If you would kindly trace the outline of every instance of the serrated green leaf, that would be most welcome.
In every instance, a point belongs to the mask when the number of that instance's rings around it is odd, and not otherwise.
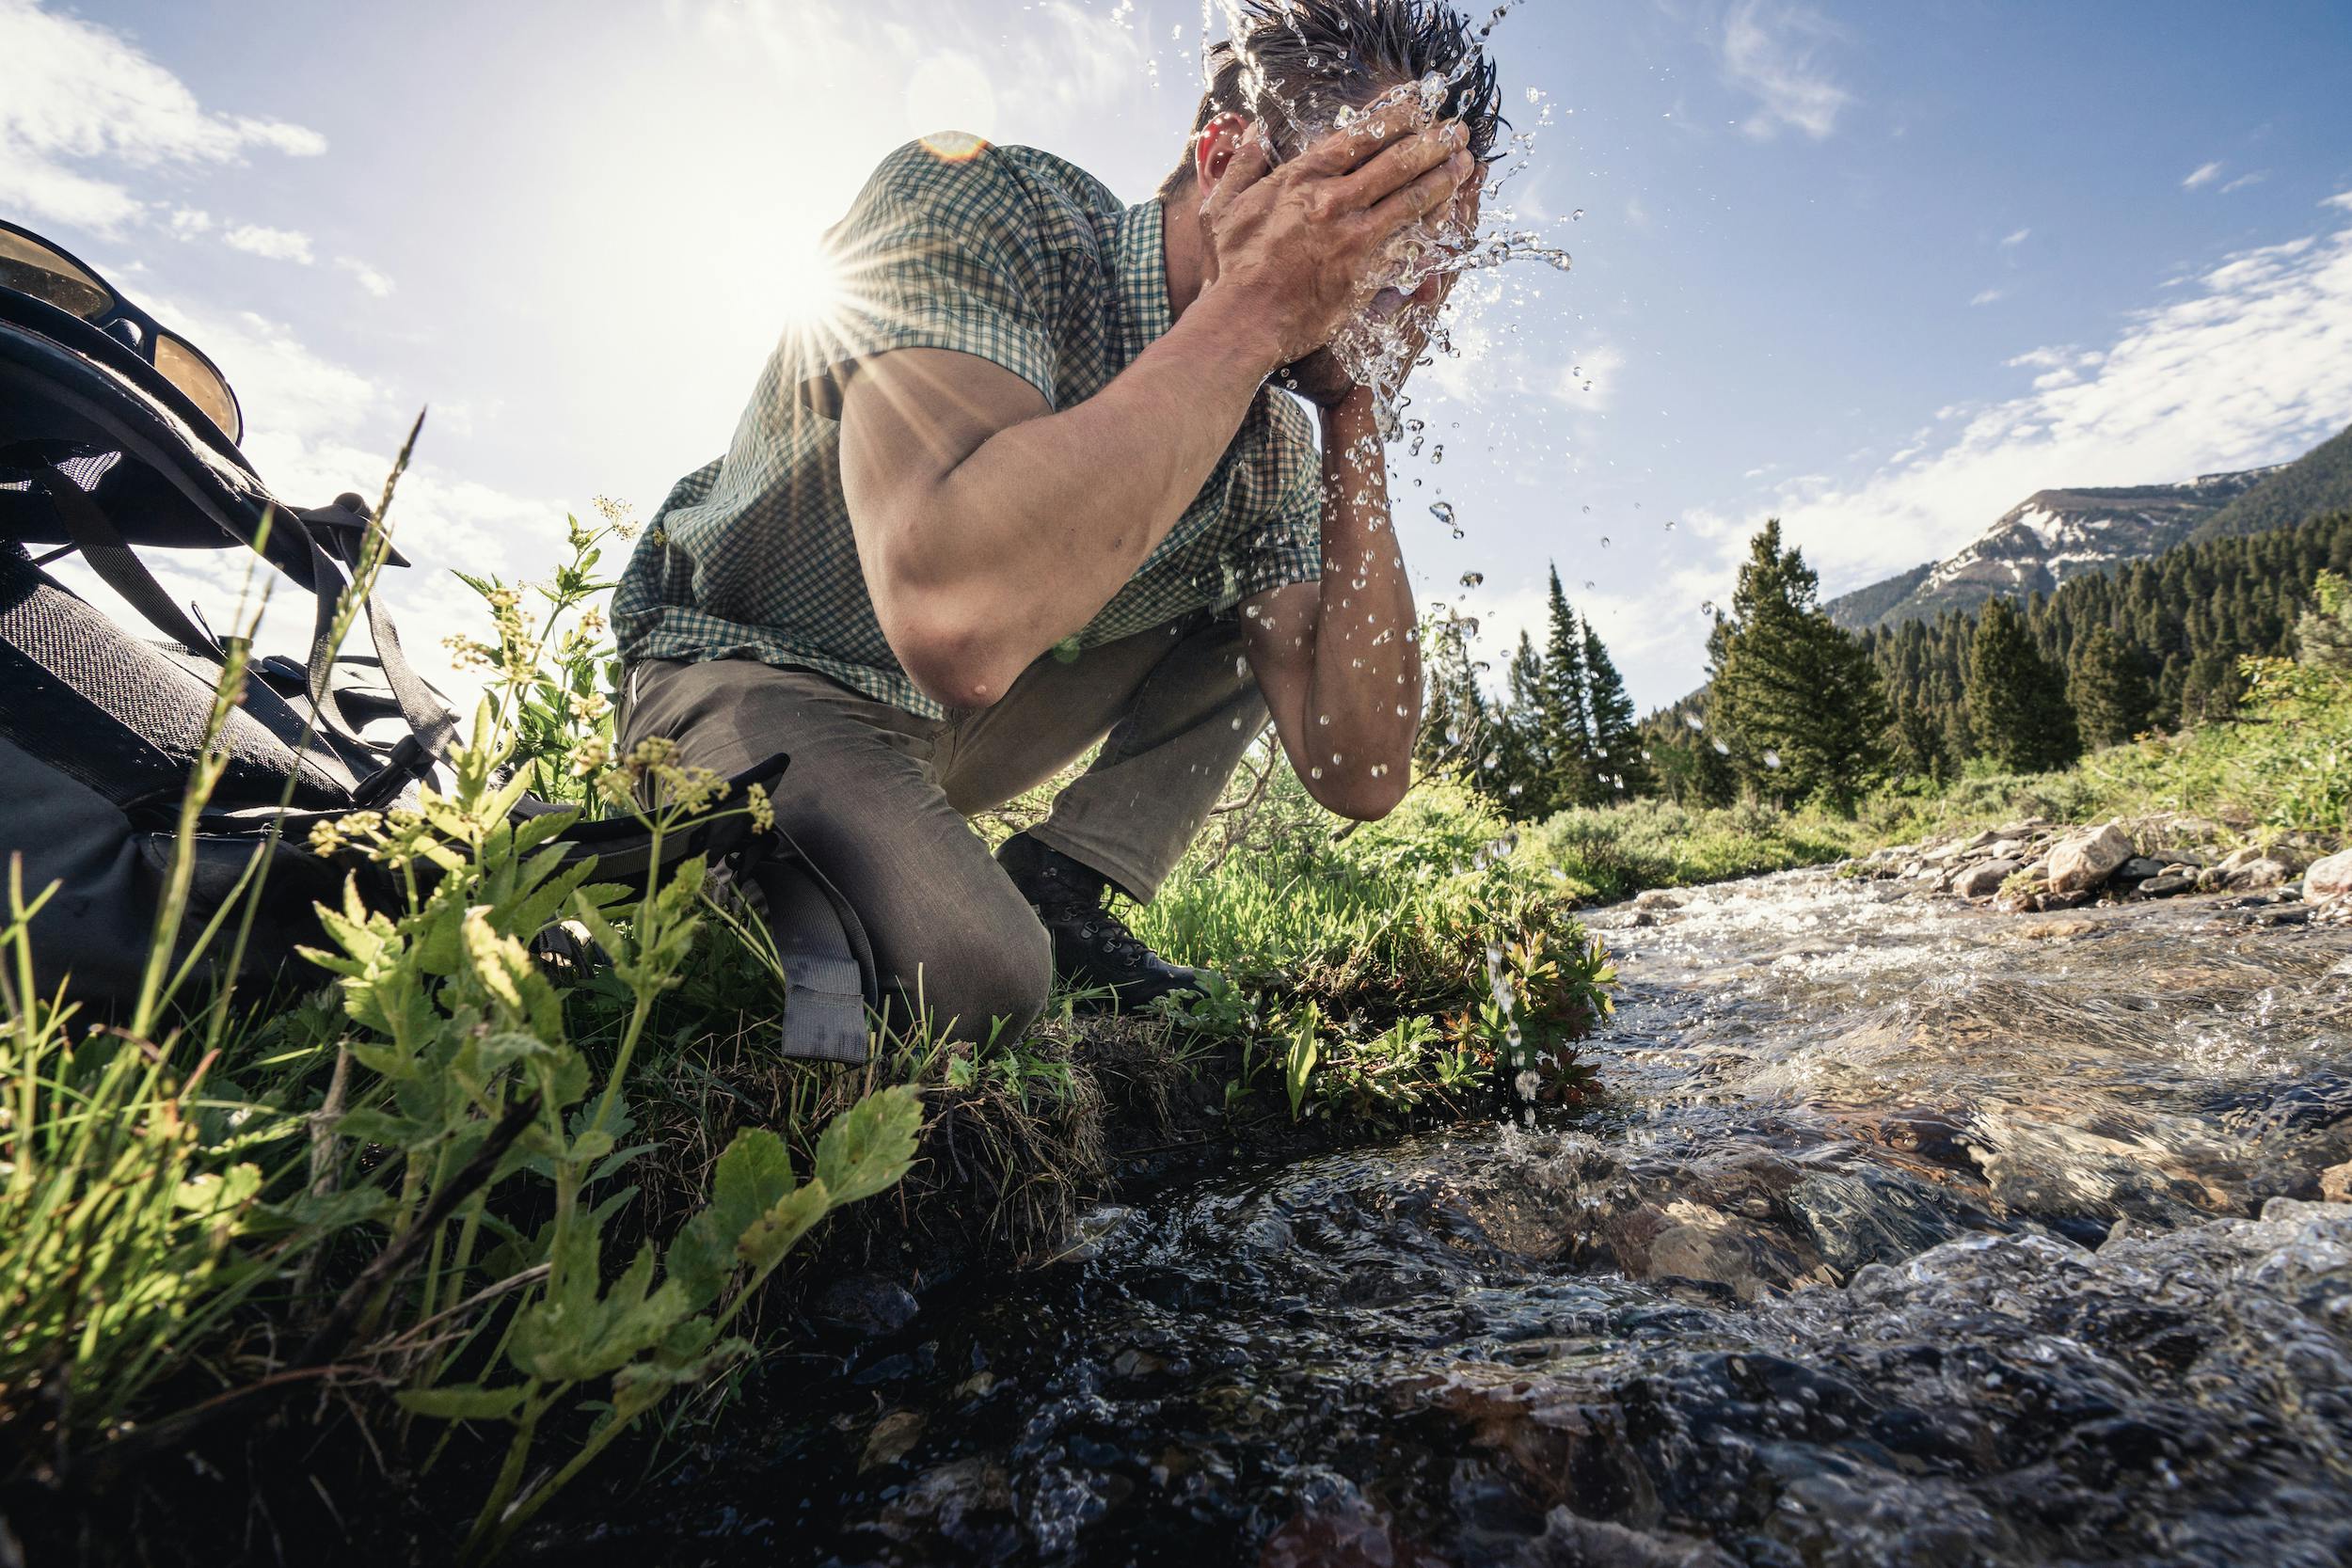
[[[739,1239],[736,1251],[753,1268],[755,1279],[773,1269],[793,1245],[828,1212],[833,1204],[823,1180],[813,1179],[771,1206]]]
[[[873,1093],[830,1122],[820,1136],[816,1153],[815,1177],[824,1183],[834,1204],[844,1204],[870,1196],[898,1182],[912,1164],[923,1118],[920,1093],[902,1084]]]
[[[780,1137],[764,1128],[740,1129],[715,1164],[709,1205],[679,1229],[664,1256],[667,1276],[679,1282],[697,1307],[715,1301],[739,1264],[738,1243],[765,1212],[794,1189],[795,1180],[788,1152]]]

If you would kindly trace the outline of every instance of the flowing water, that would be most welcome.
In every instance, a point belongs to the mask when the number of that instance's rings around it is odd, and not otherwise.
[[[722,1447],[699,1450],[644,1515],[564,1554],[612,1561],[1540,1564],[2344,1563],[2352,1560],[2352,1206],[2316,1203],[2323,1170],[2352,1158],[2352,929],[2260,927],[2204,899],[2015,918],[1803,872],[1694,893],[1682,910],[1597,915],[1628,976],[1615,1023],[1593,1043],[1612,1101],[1576,1125],[1465,1129],[1218,1178],[1096,1216],[1090,1257],[930,1305],[903,1331],[848,1358],[783,1370]]]

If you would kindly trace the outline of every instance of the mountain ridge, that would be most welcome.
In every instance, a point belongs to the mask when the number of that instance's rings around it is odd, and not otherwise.
[[[2047,594],[2071,578],[2156,555],[2191,538],[2201,525],[2294,464],[2201,475],[2183,483],[2122,486],[2078,486],[2038,490],[1999,517],[1985,532],[1948,558],[1922,564],[1830,600],[1822,607],[1839,626],[1855,631],[1931,619],[1947,610],[1972,610],[1994,596],[2024,598],[2038,592]]]

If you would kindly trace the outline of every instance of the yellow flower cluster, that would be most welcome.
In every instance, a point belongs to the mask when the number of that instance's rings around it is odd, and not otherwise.
[[[423,815],[410,808],[396,808],[390,812],[358,811],[315,824],[309,834],[308,844],[313,852],[326,858],[350,849],[380,863],[397,864],[416,858],[434,835]]]

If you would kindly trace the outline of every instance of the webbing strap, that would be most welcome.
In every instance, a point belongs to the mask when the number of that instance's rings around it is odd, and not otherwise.
[[[362,603],[380,669],[410,733],[395,749],[386,766],[361,783],[358,794],[363,804],[374,805],[395,794],[410,778],[421,776],[435,761],[445,759],[455,734],[455,716],[441,705],[406,659],[390,616],[371,593]],[[339,733],[354,733],[331,690],[331,674],[338,649],[334,634],[337,607],[348,579],[317,540],[317,531],[306,525],[302,530],[310,552],[317,611],[307,673],[310,698],[322,722],[339,726]]]
[[[87,563],[103,582],[160,631],[183,647],[219,661],[226,657],[216,641],[181,610],[98,505],[62,470],[50,465],[41,487]]]

